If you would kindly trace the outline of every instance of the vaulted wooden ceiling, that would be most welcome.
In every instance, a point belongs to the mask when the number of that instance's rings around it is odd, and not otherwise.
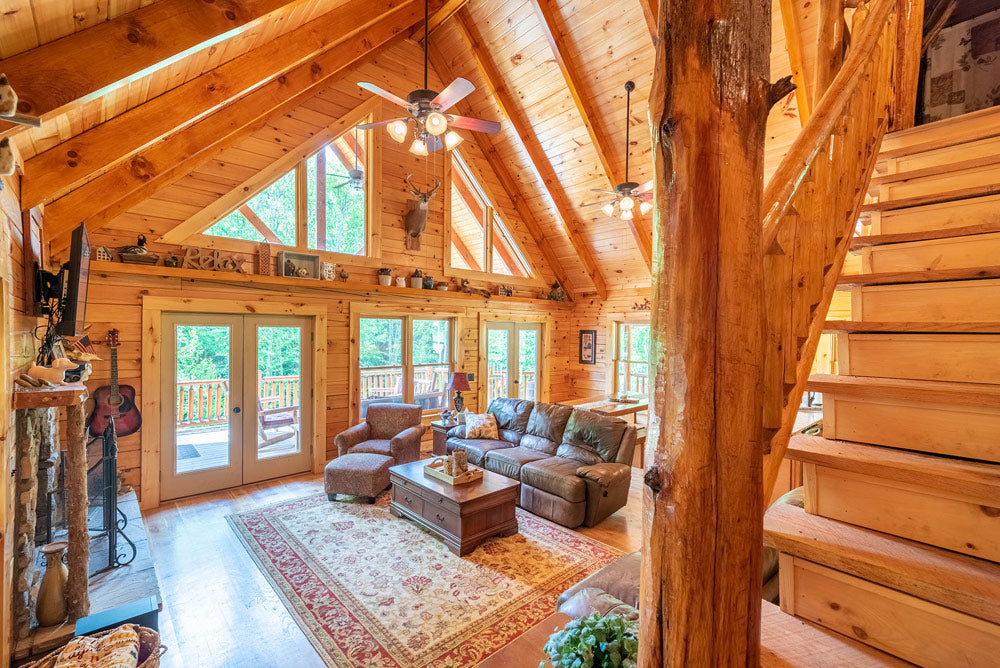
[[[192,0],[6,0],[11,8],[0,15],[0,71],[6,71],[29,107],[22,110],[44,116],[42,128],[22,130],[0,122],[0,134],[13,135],[25,163],[24,207],[45,204],[49,239],[57,239],[81,218],[102,222],[124,214],[161,189],[191,174],[202,143],[212,144],[297,95],[313,94],[328,76],[381,44],[422,37],[422,2],[413,0],[230,0],[208,3]],[[652,178],[646,104],[655,56],[650,24],[656,0],[435,0],[432,4],[431,63],[441,81],[463,75],[477,85],[477,91],[459,106],[459,113],[502,120],[501,135],[476,138],[481,155],[493,170],[514,224],[546,266],[578,293],[649,285],[651,217],[630,222],[607,218],[594,203],[604,198],[591,189],[608,189],[625,179],[626,123],[631,124],[629,179],[640,183]],[[815,4],[805,0],[773,0],[772,80],[790,74],[809,85],[815,65]],[[806,86],[774,106],[768,124],[765,178],[774,170],[801,126],[799,108],[812,105]],[[624,82],[636,82],[630,117],[626,121]],[[95,193],[115,192],[115,200],[95,205]]]

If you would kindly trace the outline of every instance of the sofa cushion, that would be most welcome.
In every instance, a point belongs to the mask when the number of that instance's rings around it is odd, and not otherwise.
[[[551,442],[556,446],[562,442],[565,429],[568,421],[573,411],[572,407],[563,405],[543,403],[536,403],[530,415],[526,429],[526,433]]]
[[[518,480],[521,467],[526,463],[548,458],[547,454],[523,447],[515,447],[497,450],[493,450],[487,453],[485,461],[485,468],[496,473]]]
[[[564,443],[558,447],[556,454],[557,456],[575,460],[580,465],[591,465],[599,463],[603,463],[603,461],[596,451],[574,445]]]
[[[524,433],[527,427],[528,420],[535,402],[525,400],[506,398],[497,398],[492,401],[488,409],[496,418],[499,429],[513,430]]]
[[[460,449],[465,450],[468,454],[468,462],[477,466],[483,466],[486,455],[488,452],[499,449],[508,449],[514,447],[509,442],[486,439],[471,439],[449,438],[447,443],[455,449]]]
[[[363,442],[350,448],[348,452],[354,454],[361,454],[366,453],[392,457],[390,446],[391,441],[387,439],[371,439]]]
[[[563,435],[562,443],[594,452],[605,462],[614,461],[628,425],[625,421],[613,417],[601,415],[590,411],[574,409],[570,417]]]
[[[554,456],[558,448],[558,443],[532,434],[525,434],[521,439],[519,445],[545,454],[547,456]]]
[[[523,435],[522,432],[510,429],[501,429],[499,435],[500,439],[516,445],[518,445]]]
[[[522,483],[560,497],[572,503],[582,502],[586,501],[586,483],[575,474],[581,463],[575,460],[559,457],[550,457],[545,459],[526,463],[521,467],[520,478]]]

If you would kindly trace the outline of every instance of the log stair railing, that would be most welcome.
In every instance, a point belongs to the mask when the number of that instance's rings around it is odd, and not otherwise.
[[[897,1],[877,0],[859,4],[853,16],[852,46],[808,122],[768,184],[762,200],[766,318],[764,412],[764,498],[768,499],[775,483],[830,306],[879,153],[880,143],[889,125],[894,95],[893,74],[897,50]]]

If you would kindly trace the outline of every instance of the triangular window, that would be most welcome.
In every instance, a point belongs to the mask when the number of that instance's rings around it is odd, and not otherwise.
[[[450,214],[451,242],[450,265],[457,269],[525,278],[531,276],[531,268],[524,255],[497,211],[476,180],[466,162],[456,150],[451,152],[451,207]]]

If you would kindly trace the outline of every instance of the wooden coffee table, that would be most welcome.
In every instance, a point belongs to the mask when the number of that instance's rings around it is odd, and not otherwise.
[[[461,556],[471,552],[486,539],[498,535],[508,536],[517,533],[516,505],[519,498],[520,482],[486,470],[481,481],[453,486],[424,475],[425,460],[394,466],[389,469],[392,492],[390,511],[393,515],[410,519],[441,537],[452,552]]]

